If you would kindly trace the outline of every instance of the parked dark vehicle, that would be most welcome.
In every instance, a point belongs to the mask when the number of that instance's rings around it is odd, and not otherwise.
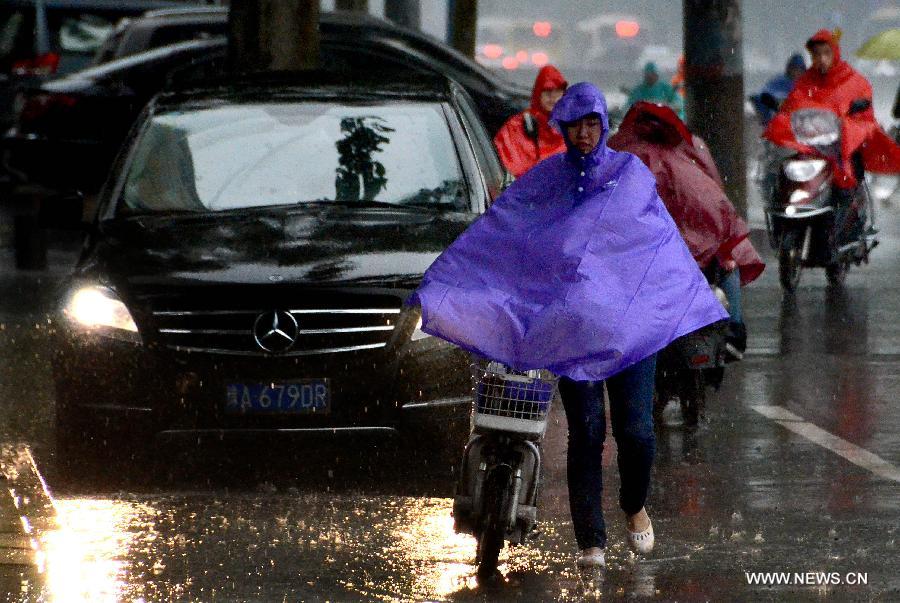
[[[284,82],[239,81],[222,87],[161,95],[148,106],[129,138],[100,197],[99,214],[88,232],[85,249],[63,297],[54,365],[58,447],[62,459],[76,459],[122,433],[139,446],[151,438],[265,436],[419,435],[427,444],[425,451],[454,446],[448,465],[454,463],[468,434],[469,360],[466,353],[419,330],[419,312],[402,304],[433,260],[500,193],[503,170],[465,92],[453,82],[416,78],[375,85],[322,75],[299,86]]]
[[[170,83],[205,77],[224,70],[226,43],[224,37],[205,41],[188,41],[129,56],[46,83],[23,98],[17,126],[6,135],[7,166],[23,178],[56,188],[76,187],[87,192],[98,189],[124,136],[137,114],[150,97]],[[448,76],[460,83],[472,96],[482,119],[493,133],[509,116],[528,104],[528,93],[503,81],[480,65],[427,36],[393,26],[381,20],[363,15],[325,12],[321,18],[322,50],[322,70],[342,74],[378,74],[387,81],[412,75]]]
[[[194,39],[204,39],[227,35],[227,9],[213,6],[186,6],[149,11],[140,16],[121,20],[94,56],[93,64],[97,65],[156,48]]]
[[[90,193],[96,192],[103,183],[111,163],[135,119],[149,99],[169,82],[201,78],[221,72],[225,58],[224,40],[183,42],[127,57],[46,82],[23,97],[16,125],[4,137],[5,168],[16,175],[18,181],[33,183],[61,190],[77,189]]]
[[[88,66],[99,48],[119,20],[124,17],[138,15],[149,9],[172,6],[171,2],[160,0],[48,0],[4,0],[0,9],[0,129],[4,130],[11,125],[15,114],[14,101],[16,91],[23,86],[34,86],[52,76],[70,73]]]

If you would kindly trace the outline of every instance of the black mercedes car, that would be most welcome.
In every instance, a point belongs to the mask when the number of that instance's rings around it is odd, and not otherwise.
[[[468,429],[469,358],[462,351],[419,330],[419,311],[403,304],[427,267],[486,207],[501,190],[505,176],[470,98],[460,86],[445,79],[398,80],[375,84],[320,74],[297,85],[283,79],[247,80],[160,95],[148,105],[129,137],[101,194],[97,217],[89,226],[83,253],[61,300],[55,370],[58,449],[63,458],[75,458],[122,432],[135,444],[152,438],[377,434],[419,434],[430,447],[462,443]]]

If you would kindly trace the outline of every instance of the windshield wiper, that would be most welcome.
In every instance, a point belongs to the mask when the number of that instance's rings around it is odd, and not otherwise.
[[[399,204],[380,201],[326,201],[318,200],[316,201],[305,201],[296,203],[300,207],[309,205],[318,206],[328,206],[330,205],[344,207],[357,207],[362,208],[383,207],[395,209],[405,207]]]
[[[193,209],[184,209],[168,208],[166,209],[153,210],[151,209],[131,209],[117,212],[121,217],[126,218],[163,217],[172,216],[189,215],[193,214],[200,215],[203,213]]]

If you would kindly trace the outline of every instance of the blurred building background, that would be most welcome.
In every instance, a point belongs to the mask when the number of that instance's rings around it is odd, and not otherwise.
[[[558,65],[571,81],[591,80],[603,87],[610,97],[611,104],[623,99],[621,88],[636,85],[644,62],[652,59],[666,78],[675,73],[682,46],[682,5],[680,1],[660,2],[656,0],[604,0],[595,2],[530,0],[480,0],[476,49],[478,60],[489,67],[503,71],[512,79],[530,85],[538,68],[548,62]],[[876,112],[881,122],[886,123],[900,72],[898,63],[857,60],[853,54],[868,37],[891,27],[900,27],[900,6],[893,0],[795,0],[742,0],[744,49],[745,89],[749,93],[760,88],[767,79],[781,71],[790,53],[803,51],[803,42],[820,28],[842,28],[844,57],[871,80],[875,89]],[[443,40],[447,27],[447,0],[420,0],[422,30]],[[384,0],[368,0],[371,14],[384,15]],[[322,10],[333,10],[335,0],[322,0]]]

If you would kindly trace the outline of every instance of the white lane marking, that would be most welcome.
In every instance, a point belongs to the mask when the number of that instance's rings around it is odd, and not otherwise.
[[[804,422],[803,418],[791,412],[785,408],[780,406],[762,405],[757,405],[752,407],[756,411],[770,419],[781,421],[793,421]]]
[[[774,420],[784,427],[820,446],[871,472],[880,477],[900,483],[900,469],[871,452],[838,437],[805,420],[801,417],[780,406],[754,405],[753,409],[764,416]]]

